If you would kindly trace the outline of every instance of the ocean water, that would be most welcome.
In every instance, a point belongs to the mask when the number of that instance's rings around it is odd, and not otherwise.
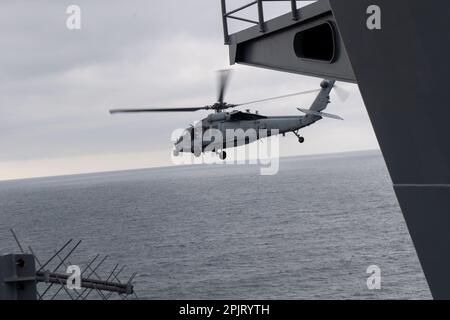
[[[134,283],[138,297],[144,299],[431,299],[430,293],[400,210],[383,159],[377,151],[347,154],[281,159],[279,175],[273,176],[260,176],[258,166],[201,166],[168,168],[38,179],[0,183],[0,255],[18,251],[8,229],[14,228],[24,247],[31,246],[42,261],[70,238],[84,240],[71,259],[70,263],[84,265],[98,253],[110,256],[99,271],[105,279],[116,263],[128,266],[121,279],[125,281],[132,272],[138,273]],[[369,265],[378,265],[382,272],[382,290],[368,290],[366,269]]]

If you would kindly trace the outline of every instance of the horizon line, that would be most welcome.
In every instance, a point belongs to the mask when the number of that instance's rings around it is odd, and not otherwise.
[[[161,169],[168,169],[178,167],[186,167],[201,166],[204,164],[178,165],[173,164],[171,165],[162,165],[160,166],[124,169],[112,170],[99,171],[85,172],[76,173],[60,174],[44,176],[33,176],[25,178],[0,179],[0,183],[9,182],[17,182],[31,180],[51,178],[59,178],[81,176],[97,174],[102,174],[121,173],[126,172],[146,170]],[[280,161],[281,160],[300,158],[307,158],[309,157],[341,155],[356,153],[371,152],[378,152],[382,153],[380,149],[363,149],[361,150],[357,150],[338,152],[312,153],[313,154],[302,155],[286,156],[280,157]]]

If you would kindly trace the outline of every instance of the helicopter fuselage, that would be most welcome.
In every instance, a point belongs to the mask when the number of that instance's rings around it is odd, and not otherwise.
[[[310,125],[322,119],[322,117],[313,115],[301,116],[264,116],[254,113],[236,111],[234,112],[222,112],[212,114],[195,125],[185,130],[183,136],[179,138],[175,146],[175,153],[187,152],[198,155],[206,151],[213,151],[224,150],[228,148],[233,148],[252,143],[260,139],[266,138],[278,134],[285,134],[291,132],[296,133],[301,129]],[[302,143],[305,140],[298,136]]]

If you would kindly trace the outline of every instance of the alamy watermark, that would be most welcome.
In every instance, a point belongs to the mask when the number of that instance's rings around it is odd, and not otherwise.
[[[175,165],[202,164],[216,164],[239,165],[248,164],[261,166],[260,171],[261,175],[275,175],[279,172],[280,146],[279,130],[257,129],[228,129],[224,130],[214,129],[209,129],[205,130],[200,126],[194,126],[189,129],[179,129],[174,131],[172,135],[172,141],[175,141],[175,145],[172,160]]]
[[[366,273],[371,275],[367,278],[367,288],[370,290],[380,290],[381,288],[382,277],[381,276],[381,268],[376,265],[372,265],[367,268],[367,269]]]
[[[80,30],[81,28],[81,8],[77,5],[69,5],[66,10],[66,14],[69,15],[66,21],[66,25],[67,29],[72,30]]]
[[[366,25],[369,30],[381,30],[381,8],[377,5],[370,5],[367,9],[366,13],[370,16],[367,19]]]
[[[67,279],[66,283],[66,287],[70,290],[80,290],[81,288],[81,270],[79,266],[75,265],[67,266],[66,273],[70,275]]]

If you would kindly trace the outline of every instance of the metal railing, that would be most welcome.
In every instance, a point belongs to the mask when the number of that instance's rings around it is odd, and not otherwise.
[[[121,282],[120,277],[126,266],[120,267],[116,263],[113,269],[105,275],[100,269],[109,256],[105,256],[100,260],[100,253],[90,260],[81,272],[87,276],[80,277],[79,289],[70,290],[66,287],[71,275],[66,273],[67,269],[71,264],[69,260],[81,243],[81,239],[74,246],[72,238],[68,241],[48,259],[44,262],[40,260],[30,246],[26,249],[20,242],[14,231],[10,230],[20,251],[18,255],[12,254],[0,257],[0,300],[42,300],[46,299],[51,300],[57,299],[86,300],[93,293],[97,293],[97,297],[106,300],[117,298],[126,299],[137,296],[134,290],[133,281],[138,273],[133,273],[127,281]]]
[[[228,20],[232,19],[245,22],[259,26],[260,32],[263,33],[266,31],[265,25],[264,10],[263,2],[269,2],[267,1],[276,2],[290,2],[291,6],[292,18],[294,21],[299,20],[299,15],[298,10],[297,1],[309,1],[307,0],[256,0],[237,8],[227,12],[227,5],[226,0],[221,0],[222,16],[223,24],[224,40],[225,44],[230,44],[230,37],[228,25]],[[258,20],[253,20],[237,16],[235,14],[243,10],[256,5],[257,6],[258,16]]]

